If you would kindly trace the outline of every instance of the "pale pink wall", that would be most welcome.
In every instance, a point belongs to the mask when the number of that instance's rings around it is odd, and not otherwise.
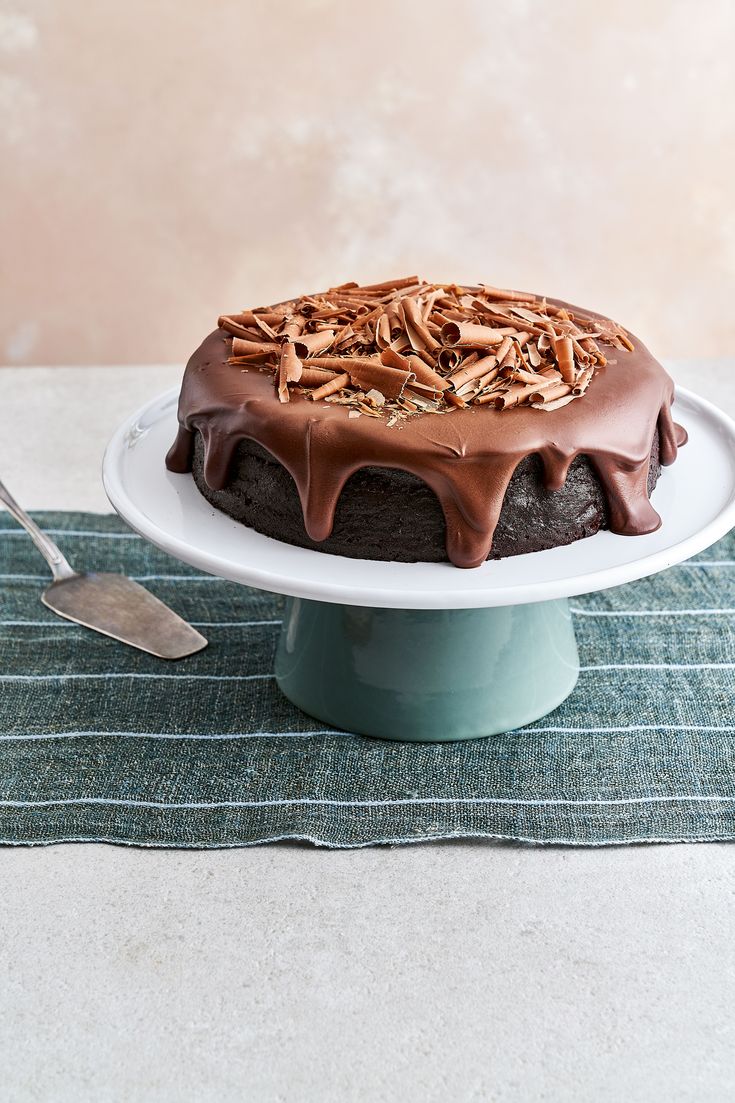
[[[430,279],[477,280],[547,291],[608,311],[635,330],[661,355],[732,353],[734,345],[735,3],[641,0],[620,3],[379,0],[293,0],[289,3],[221,0],[17,0],[0,6],[0,222],[1,244],[0,363],[93,363],[181,361],[223,309],[254,305],[350,278],[370,280],[417,271]]]

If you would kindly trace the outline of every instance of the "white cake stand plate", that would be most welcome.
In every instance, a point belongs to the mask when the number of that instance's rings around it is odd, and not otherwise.
[[[477,569],[461,570],[450,564],[410,564],[350,559],[294,547],[258,534],[215,510],[201,495],[190,476],[168,473],[163,460],[176,434],[177,389],[155,399],[121,425],[108,446],[103,463],[104,487],[115,509],[136,532],[171,555],[209,574],[289,596],[276,662],[276,677],[281,690],[303,710],[323,721],[363,734],[403,740],[441,741],[492,735],[528,723],[554,709],[573,689],[580,669],[567,597],[604,589],[658,572],[706,548],[735,526],[735,423],[716,407],[690,392],[678,388],[674,415],[690,435],[675,464],[664,471],[651,500],[664,521],[658,532],[634,538],[603,532],[568,546],[487,563]]]

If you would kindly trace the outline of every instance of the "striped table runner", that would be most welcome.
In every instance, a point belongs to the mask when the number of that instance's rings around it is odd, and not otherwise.
[[[695,559],[650,579],[573,601],[583,669],[577,690],[557,711],[528,728],[485,740],[443,745],[401,745],[324,729],[280,696],[271,673],[283,599],[202,575],[147,545],[114,517],[88,514],[37,514],[75,564],[130,574],[206,633],[211,647],[180,664],[166,664],[58,619],[38,602],[47,578],[41,558],[6,513],[0,516],[0,840],[6,844],[101,840],[149,846],[200,847],[236,846],[290,838],[337,848],[466,836],[587,845],[651,841],[731,839],[735,833],[735,533]]]

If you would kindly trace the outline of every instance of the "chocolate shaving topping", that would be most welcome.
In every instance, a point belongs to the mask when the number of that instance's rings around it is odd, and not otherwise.
[[[218,325],[232,336],[230,365],[272,372],[279,401],[288,403],[291,390],[314,401],[326,401],[349,407],[351,417],[366,415],[385,419],[389,427],[416,413],[450,413],[456,409],[490,404],[500,411],[523,405],[548,412],[584,396],[597,371],[616,362],[604,354],[601,344],[623,352],[634,350],[628,334],[612,320],[568,310],[529,293],[481,285],[431,284],[412,276],[363,287],[352,282],[315,294],[267,306],[220,316]]]

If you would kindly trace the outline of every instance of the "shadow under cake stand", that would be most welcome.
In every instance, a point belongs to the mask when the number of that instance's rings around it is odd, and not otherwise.
[[[672,467],[665,469],[651,500],[664,521],[657,533],[627,538],[604,532],[562,548],[512,557],[465,571],[448,564],[411,564],[350,559],[294,547],[254,532],[216,510],[201,496],[191,476],[168,473],[163,460],[176,434],[178,389],[158,397],[120,426],[107,448],[103,466],[104,487],[115,509],[136,532],[171,555],[209,574],[288,596],[276,657],[275,676],[281,691],[302,710],[324,722],[357,733],[404,741],[446,741],[489,736],[530,723],[557,707],[574,689],[580,666],[568,598],[652,575],[703,550],[735,526],[735,423],[714,406],[690,392],[678,388],[673,416],[688,429],[689,441]]]

